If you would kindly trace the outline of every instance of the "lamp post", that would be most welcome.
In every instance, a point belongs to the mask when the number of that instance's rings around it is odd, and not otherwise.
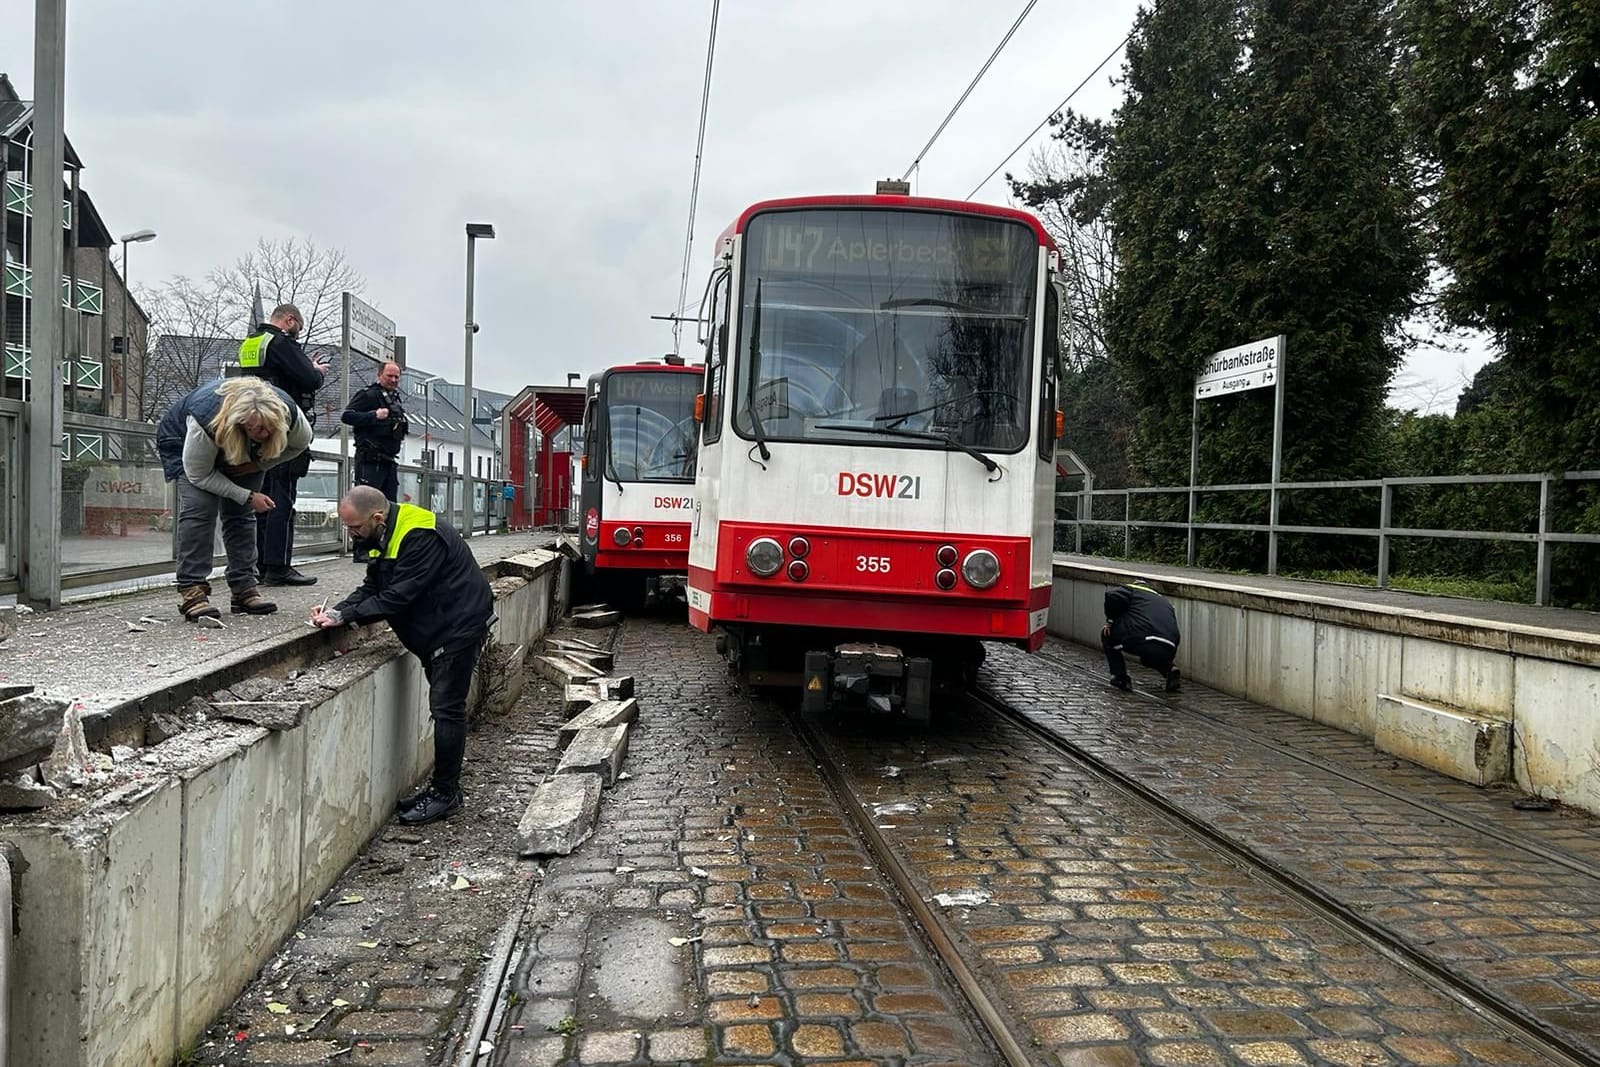
[[[129,375],[129,367],[132,351],[131,337],[128,331],[128,306],[131,300],[131,281],[128,264],[128,246],[132,243],[141,243],[151,241],[157,237],[156,231],[149,229],[142,229],[124,235],[119,239],[122,245],[122,281],[124,288],[124,295],[122,301],[122,316],[121,331],[123,342],[123,368],[121,398],[121,416],[124,420],[128,417],[127,406]],[[143,399],[141,389],[141,405]]]
[[[463,535],[470,537],[474,523],[473,511],[474,507],[472,453],[473,417],[476,409],[473,400],[472,372],[473,338],[479,327],[473,317],[475,262],[475,241],[480,238],[492,240],[495,236],[493,225],[485,223],[467,223],[465,228],[467,241],[465,317],[464,378],[464,391],[463,408],[466,415],[463,436]]]

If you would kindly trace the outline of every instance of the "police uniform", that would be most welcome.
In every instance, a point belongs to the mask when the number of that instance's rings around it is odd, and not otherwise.
[[[386,620],[402,644],[421,660],[429,688],[429,706],[434,725],[435,763],[430,787],[402,802],[402,822],[430,822],[460,807],[459,778],[464,755],[468,689],[493,616],[493,596],[488,582],[460,533],[429,510],[409,504],[391,503],[384,526],[372,540],[356,540],[355,559],[367,561],[365,582],[335,608],[341,622],[358,625]]]
[[[385,390],[381,384],[375,382],[352,396],[349,406],[341,415],[342,422],[353,427],[355,453],[354,484],[372,486],[383,492],[386,498],[392,501],[398,498],[398,474],[397,459],[408,431],[408,424],[398,390]],[[381,420],[375,415],[379,409],[387,409],[387,417]]]
[[[1143,581],[1136,581],[1126,585],[1108,589],[1103,600],[1107,625],[1102,635],[1102,643],[1114,684],[1123,689],[1132,688],[1123,653],[1137,656],[1143,664],[1163,674],[1168,692],[1176,690],[1180,682],[1180,674],[1174,663],[1181,638],[1174,610],[1168,601]]]
[[[275,508],[261,515],[257,523],[258,559],[264,580],[269,584],[313,584],[317,579],[303,576],[291,568],[294,538],[294,510],[298,480],[310,469],[309,450],[298,459],[268,470],[261,491],[275,502]],[[300,344],[275,325],[263,324],[240,345],[239,362],[244,373],[261,377],[292,397],[310,421],[314,422],[315,395],[325,376],[311,361]]]

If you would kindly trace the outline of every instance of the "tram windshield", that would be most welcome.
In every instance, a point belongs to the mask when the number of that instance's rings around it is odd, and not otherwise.
[[[1037,286],[1038,241],[1031,229],[1017,222],[982,216],[880,209],[782,211],[753,217],[746,228],[733,426],[744,438],[862,443],[869,440],[913,447],[937,447],[942,440],[983,451],[1016,452],[1029,440],[1032,330]]]
[[[621,481],[693,482],[695,475],[697,427],[693,417],[695,396],[700,390],[701,377],[696,374],[668,371],[620,371],[606,376],[606,409],[608,477]]]

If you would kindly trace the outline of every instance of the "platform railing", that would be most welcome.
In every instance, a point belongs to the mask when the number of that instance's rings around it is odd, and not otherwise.
[[[1542,606],[1550,603],[1552,550],[1560,544],[1600,545],[1600,534],[1554,529],[1553,492],[1559,485],[1600,481],[1600,471],[1577,472],[1406,477],[1382,479],[1115,488],[1090,488],[1057,490],[1056,545],[1065,543],[1064,528],[1071,527],[1070,539],[1075,552],[1082,553],[1084,528],[1121,529],[1124,558],[1133,558],[1135,530],[1168,530],[1185,532],[1187,565],[1196,566],[1198,534],[1208,530],[1265,534],[1268,539],[1266,574],[1277,575],[1279,540],[1284,534],[1368,538],[1377,546],[1376,583],[1381,589],[1390,587],[1393,543],[1399,537],[1533,544],[1535,549],[1534,603]],[[1538,486],[1536,528],[1520,530],[1478,530],[1394,526],[1395,490],[1408,487]],[[1378,492],[1377,524],[1369,526],[1330,526],[1278,522],[1279,509],[1287,494],[1306,490]],[[1209,494],[1269,493],[1269,517],[1267,522],[1202,521],[1196,518],[1196,499]],[[1180,497],[1186,500],[1186,518],[1179,520],[1135,517],[1135,501],[1155,497]],[[1094,518],[1096,501],[1116,499],[1122,502],[1121,518]]]

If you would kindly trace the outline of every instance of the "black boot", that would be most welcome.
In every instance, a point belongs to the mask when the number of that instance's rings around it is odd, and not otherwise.
[[[397,814],[411,808],[426,797],[432,787],[431,782],[424,782],[422,785],[401,796],[396,802],[395,809]]]
[[[1165,687],[1166,692],[1175,692],[1179,691],[1181,684],[1181,672],[1175,665],[1169,669],[1166,676]]]
[[[430,786],[420,800],[398,815],[398,821],[404,825],[413,826],[431,823],[445,818],[462,808],[462,795],[459,789],[446,793]]]
[[[307,576],[290,566],[282,567],[263,567],[262,583],[271,586],[309,586],[317,583],[318,578],[314,576]]]

